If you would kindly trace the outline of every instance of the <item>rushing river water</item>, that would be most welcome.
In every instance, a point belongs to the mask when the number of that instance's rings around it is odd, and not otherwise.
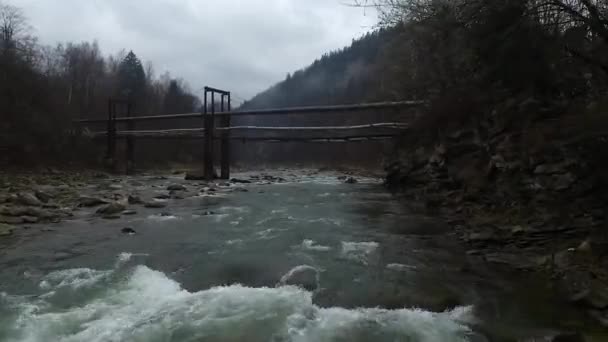
[[[512,277],[470,258],[444,225],[431,219],[412,215],[403,204],[386,192],[378,181],[366,180],[355,185],[338,182],[334,174],[302,177],[283,184],[244,184],[248,191],[171,201],[163,216],[158,209],[140,209],[138,215],[113,221],[104,220],[84,211],[70,221],[23,231],[0,245],[0,341],[409,341],[414,342],[485,341],[488,335],[516,338],[547,335],[569,317],[540,282],[521,275]],[[284,285],[289,276],[302,270],[308,271],[308,289]],[[132,179],[141,188],[162,187],[175,180]],[[138,234],[128,236],[120,231],[131,226]]]

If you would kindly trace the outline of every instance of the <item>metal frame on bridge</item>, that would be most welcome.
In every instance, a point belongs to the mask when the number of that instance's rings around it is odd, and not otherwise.
[[[209,180],[214,179],[214,140],[221,140],[221,179],[230,178],[230,140],[277,142],[353,142],[391,139],[399,135],[409,127],[407,123],[392,122],[347,126],[293,127],[231,126],[231,118],[235,116],[249,116],[328,113],[332,114],[375,110],[412,108],[424,105],[426,101],[411,101],[383,102],[347,105],[319,106],[282,108],[260,110],[232,111],[230,92],[210,87],[204,87],[203,113],[174,114],[150,116],[134,116],[132,112],[133,105],[128,101],[111,99],[109,102],[108,119],[98,119],[78,120],[74,123],[81,125],[97,123],[107,123],[107,131],[90,133],[94,137],[107,137],[106,157],[115,167],[116,141],[119,137],[127,140],[127,172],[132,171],[135,163],[135,138],[185,138],[204,139],[204,168],[205,178]],[[136,130],[135,126],[136,122],[171,120],[178,119],[203,119],[203,128],[157,130]],[[260,137],[241,135],[232,135],[232,131],[298,132],[321,132],[327,135],[311,137]],[[373,134],[357,134],[337,136],[331,135],[337,132],[366,130],[367,129],[382,129],[395,131],[395,133]],[[117,107],[120,103],[126,106],[126,116],[117,118]],[[117,132],[117,123],[127,123],[127,130]],[[219,127],[215,127],[216,118],[221,119]],[[216,102],[216,95],[219,95],[219,103]],[[219,136],[215,136],[215,131],[220,132]],[[219,111],[215,110],[219,104]]]

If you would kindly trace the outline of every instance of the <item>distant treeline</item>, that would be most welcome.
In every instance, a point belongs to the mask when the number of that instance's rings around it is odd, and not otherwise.
[[[77,153],[78,145],[74,145],[68,133],[73,127],[71,123],[73,119],[96,118],[107,118],[109,98],[130,99],[134,104],[133,113],[138,114],[154,114],[192,112],[200,109],[200,102],[183,80],[174,78],[168,72],[156,77],[152,64],[143,65],[139,58],[132,52],[121,51],[111,56],[103,56],[96,42],[69,43],[52,46],[41,45],[32,33],[25,14],[20,8],[0,3],[0,147],[3,161],[16,163],[91,156],[84,146],[81,154]],[[100,130],[106,129],[100,125]]]

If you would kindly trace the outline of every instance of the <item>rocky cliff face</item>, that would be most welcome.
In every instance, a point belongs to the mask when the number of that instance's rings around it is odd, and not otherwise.
[[[537,118],[513,124],[496,118],[505,116],[495,113],[478,125],[465,126],[442,135],[426,144],[404,143],[386,165],[386,183],[389,188],[425,205],[424,210],[444,216],[460,237],[470,246],[469,255],[523,270],[547,270],[557,279],[564,280],[561,284],[569,297],[597,287],[597,283],[606,284],[608,264],[603,258],[608,252],[608,230],[605,219],[605,211],[608,206],[605,160],[602,156],[608,151],[608,140],[598,136],[587,139],[571,139],[572,135],[563,125],[564,120],[553,118]],[[594,312],[597,317],[608,317],[608,311]]]

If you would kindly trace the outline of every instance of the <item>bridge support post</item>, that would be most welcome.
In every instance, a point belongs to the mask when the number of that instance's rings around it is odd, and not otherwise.
[[[204,158],[204,175],[206,180],[214,180],[215,172],[213,162],[213,153],[214,151],[213,146],[215,104],[215,93],[207,88],[205,88],[204,103],[204,127],[205,135]],[[209,113],[208,108],[209,105],[207,99],[207,94],[211,91],[211,113]]]
[[[107,132],[107,147],[106,152],[105,161],[107,165],[111,170],[115,170],[116,166],[116,104],[111,98],[108,102],[108,109]]]
[[[135,171],[135,136],[129,135],[126,141],[126,155],[127,159],[126,166],[126,174],[133,174]],[[131,101],[128,101],[126,105],[127,105],[127,117],[131,117],[132,113],[132,109],[133,105]],[[135,131],[135,121],[128,121],[127,128],[128,131]]]
[[[222,131],[221,152],[221,179],[230,179],[230,166],[231,162],[230,153],[230,131]],[[226,94],[222,94],[221,101],[221,112],[230,111],[231,109],[231,97],[230,93]],[[228,115],[224,115],[222,118],[222,127],[227,128],[231,126],[231,117]],[[228,101],[225,104],[225,98]]]

